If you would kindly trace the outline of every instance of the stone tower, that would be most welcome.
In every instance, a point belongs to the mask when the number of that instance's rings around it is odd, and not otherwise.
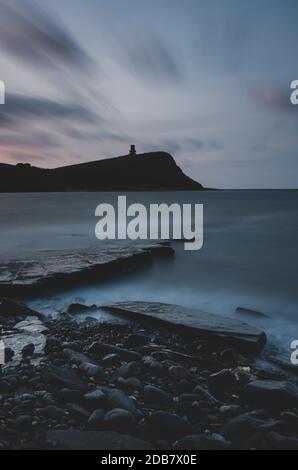
[[[130,148],[130,150],[129,155],[133,156],[136,155],[136,150],[135,145],[131,145]]]

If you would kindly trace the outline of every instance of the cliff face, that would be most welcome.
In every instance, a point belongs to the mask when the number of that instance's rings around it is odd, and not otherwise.
[[[201,184],[193,180],[184,174],[170,154],[163,152],[152,152],[133,156],[129,155],[86,163],[52,169],[44,169],[22,165],[13,166],[13,165],[0,164],[0,192],[26,192],[75,191],[147,191],[170,190],[200,190],[204,189]]]

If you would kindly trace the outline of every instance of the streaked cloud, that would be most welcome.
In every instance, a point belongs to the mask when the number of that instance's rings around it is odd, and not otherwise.
[[[122,37],[123,56],[127,58],[128,65],[130,72],[147,81],[172,83],[179,82],[183,77],[183,70],[179,64],[179,59],[170,46],[166,42],[158,33],[153,33],[145,32],[138,34],[133,32],[126,37]]]
[[[0,126],[13,126],[19,123],[29,123],[30,121],[43,120],[47,120],[51,121],[56,120],[70,119],[76,121],[91,123],[97,122],[99,118],[93,111],[77,103],[65,102],[60,102],[52,100],[46,98],[11,94],[7,94],[5,106],[0,107]]]
[[[51,68],[54,66],[68,65],[77,69],[93,66],[93,61],[87,53],[80,45],[62,22],[56,17],[52,16],[35,3],[29,0],[13,1],[1,0],[0,28],[0,47],[8,52],[19,60],[35,65],[37,67],[44,67]]]

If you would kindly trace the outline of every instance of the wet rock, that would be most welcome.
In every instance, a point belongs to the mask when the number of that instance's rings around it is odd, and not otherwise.
[[[288,411],[286,412],[281,413],[281,418],[286,424],[290,429],[294,431],[298,429],[298,414],[293,412]]]
[[[224,450],[230,448],[231,443],[225,439],[222,435],[216,434],[200,434],[194,435],[186,436],[176,442],[174,445],[175,450]]]
[[[248,384],[253,378],[250,373],[243,371],[237,371],[236,374],[238,386],[244,386]]]
[[[184,393],[191,392],[193,387],[191,382],[189,380],[185,379],[180,379],[176,385],[177,391],[180,393]]]
[[[112,353],[103,357],[102,362],[105,367],[110,367],[119,366],[121,363],[121,359],[119,354]]]
[[[157,411],[148,416],[145,421],[145,427],[146,431],[150,434],[151,438],[155,440],[161,439],[165,437],[171,441],[179,438],[193,433],[193,428],[189,422],[189,421],[175,414],[163,411]]]
[[[142,334],[132,334],[126,339],[125,344],[128,347],[139,347],[144,345],[148,343],[148,338],[146,335]]]
[[[151,356],[146,356],[143,358],[143,362],[145,369],[149,371],[153,374],[159,376],[160,374],[160,376],[164,375],[164,369],[165,371],[164,365],[156,360]]]
[[[72,315],[89,312],[92,311],[96,311],[97,309],[96,305],[88,306],[78,303],[73,303],[69,305],[67,311],[68,314]]]
[[[62,344],[63,348],[66,349],[70,349],[74,351],[80,352],[81,348],[79,342],[73,341],[64,341]]]
[[[136,319],[153,319],[155,323],[159,323],[164,326],[165,325],[171,328],[179,326],[187,329],[194,334],[202,333],[217,340],[219,335],[223,342],[224,341],[230,345],[235,345],[243,350],[256,353],[260,351],[266,343],[266,334],[259,329],[234,319],[217,315],[209,314],[202,311],[164,303],[135,301],[120,302],[105,306],[108,311],[125,314]]]
[[[241,397],[246,404],[255,407],[278,410],[288,410],[289,408],[297,406],[298,402],[298,387],[288,382],[271,380],[257,380],[249,383],[244,387]]]
[[[284,436],[276,432],[273,431],[267,434],[265,442],[266,442],[266,446],[268,449],[285,450],[298,450],[298,439],[294,437],[286,436]]]
[[[145,402],[151,404],[159,406],[164,406],[168,404],[169,404],[170,400],[168,393],[167,393],[161,389],[155,386],[149,385],[148,385],[144,387],[144,398]]]
[[[200,396],[201,396],[202,399],[204,399],[212,404],[212,405],[216,406],[220,406],[223,404],[213,396],[209,391],[201,385],[197,385],[194,389],[194,393]]]
[[[90,362],[90,360],[86,355],[82,353],[68,348],[64,348],[62,352],[63,355],[67,362],[72,363],[79,365]]]
[[[138,353],[134,351],[104,343],[100,341],[97,341],[92,343],[88,351],[92,354],[102,356],[112,353],[117,354],[121,357],[122,360],[130,362],[131,361],[140,361],[142,356]]]
[[[173,354],[169,353],[171,352],[160,350],[162,351],[155,351],[150,354],[150,356],[156,360],[156,361],[160,362],[168,360],[172,360],[173,358]]]
[[[8,347],[6,347],[4,351],[5,363],[9,362],[14,356],[15,354],[12,348]]]
[[[265,314],[261,312],[246,308],[241,307],[237,307],[234,314],[241,315],[256,317],[262,317],[269,318],[269,315]]]
[[[62,388],[77,390],[81,391],[87,389],[87,384],[82,381],[76,371],[67,367],[61,367],[50,365],[45,365],[42,370],[41,373],[45,383],[52,384]]]
[[[125,378],[134,377],[141,377],[142,373],[141,364],[138,362],[134,361],[123,365],[115,371],[114,378],[117,378],[121,377]]]
[[[45,408],[44,413],[47,417],[55,419],[59,419],[65,416],[65,412],[64,409],[58,407],[53,405],[49,405]]]
[[[62,344],[60,340],[54,336],[48,336],[46,340],[46,348],[55,348],[59,350],[63,349],[62,348]]]
[[[30,344],[25,345],[22,350],[22,354],[23,358],[25,358],[29,357],[33,355],[35,350],[35,345],[32,343],[28,343]]]
[[[84,407],[78,404],[72,403],[67,403],[66,406],[71,414],[79,419],[84,420],[84,421],[88,419],[90,415],[90,412]]]
[[[181,394],[179,397],[179,401],[183,403],[184,402],[192,403],[196,401],[200,401],[201,400],[201,396],[196,394],[190,393],[184,393],[186,394]]]
[[[66,430],[62,431],[51,431],[47,433],[47,441],[57,443],[55,448],[59,450],[117,450],[151,450],[152,448],[148,442],[129,436],[112,431],[85,431]]]
[[[105,407],[107,400],[106,394],[100,389],[96,389],[94,390],[89,392],[85,394],[84,395],[84,402],[85,400],[87,406],[90,405],[96,407]]]
[[[101,428],[103,425],[104,421],[105,413],[104,409],[97,409],[93,411],[88,420],[88,426],[95,429],[97,428]]]
[[[104,423],[108,428],[112,430],[116,430],[119,432],[124,432],[128,433],[135,427],[136,423],[136,419],[134,415],[129,411],[125,409],[115,408],[107,413],[104,418]]]
[[[219,391],[224,390],[228,390],[236,386],[237,382],[237,379],[234,373],[229,369],[224,369],[220,371],[209,376],[209,383],[214,387],[219,389]]]
[[[222,432],[225,437],[233,442],[237,444],[245,443],[257,433],[261,431],[270,432],[268,431],[273,430],[277,423],[277,422],[267,417],[264,411],[253,411],[241,415],[234,418],[226,424],[223,428]]]
[[[219,410],[223,417],[228,418],[232,418],[236,416],[237,416],[243,412],[243,409],[238,405],[222,405],[219,409]]]
[[[168,371],[170,376],[173,380],[177,381],[181,379],[186,379],[190,378],[190,372],[185,367],[181,366],[171,366]]]
[[[15,425],[18,430],[23,431],[30,431],[32,427],[32,420],[30,415],[21,415],[15,419]]]
[[[226,348],[219,353],[219,356],[220,360],[227,364],[231,366],[235,366],[237,362],[237,356],[234,349],[232,348]]]
[[[142,382],[137,378],[133,377],[130,377],[126,379],[125,379],[121,377],[117,379],[117,385],[122,389],[128,391],[141,391],[143,388]]]
[[[93,378],[100,379],[104,377],[104,369],[100,366],[86,362],[86,363],[81,364],[79,367],[80,371],[81,371],[87,376],[91,378]]]
[[[66,388],[62,388],[62,389],[56,392],[56,393],[58,396],[60,398],[65,401],[76,402],[81,402],[82,400],[82,391],[78,390],[74,390]]]
[[[108,403],[110,408],[120,408],[128,411],[136,415],[138,414],[136,406],[133,400],[126,395],[123,391],[117,389],[110,391],[108,394]]]
[[[44,317],[41,313],[34,310],[28,307],[24,304],[23,303],[19,303],[9,298],[2,298],[0,305],[0,315],[7,316],[19,316],[23,317],[32,316],[43,319]]]

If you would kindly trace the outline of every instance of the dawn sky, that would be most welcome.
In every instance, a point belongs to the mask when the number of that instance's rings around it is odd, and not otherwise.
[[[44,167],[52,167],[126,154],[131,143],[135,143],[138,151],[163,150],[170,152],[186,173],[208,187],[235,188],[297,188],[298,162],[298,108],[290,103],[290,82],[298,78],[298,0],[253,0],[246,2],[234,0],[62,0],[14,1],[0,0],[0,79],[6,83],[6,104],[0,106],[0,161],[8,163],[27,162]]]

